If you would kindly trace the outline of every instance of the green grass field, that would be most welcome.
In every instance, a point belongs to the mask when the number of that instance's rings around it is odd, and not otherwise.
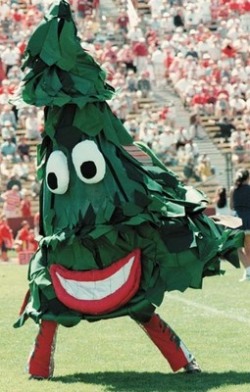
[[[250,392],[250,386],[249,345],[250,310],[249,303],[250,282],[238,283],[243,271],[225,265],[226,275],[205,279],[203,290],[189,290],[184,293],[171,293],[166,295],[165,300],[158,312],[182,338],[186,344],[194,353],[204,372],[198,375],[186,375],[181,372],[173,374],[167,363],[142,330],[131,320],[127,318],[91,323],[84,322],[71,329],[59,328],[55,358],[56,365],[54,378],[50,381],[39,381],[29,380],[25,368],[27,358],[37,332],[37,326],[30,319],[21,329],[13,329],[12,324],[16,321],[19,308],[27,288],[26,278],[27,266],[12,264],[0,264],[1,305],[0,310],[0,392],[7,392],[91,392],[215,392]]]

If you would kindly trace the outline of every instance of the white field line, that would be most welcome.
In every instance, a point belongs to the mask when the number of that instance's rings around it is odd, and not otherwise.
[[[201,304],[181,297],[177,297],[176,295],[169,293],[168,293],[166,297],[167,298],[171,298],[171,300],[175,300],[175,301],[183,303],[191,307],[202,310],[208,314],[212,314],[221,317],[248,324],[250,325],[250,318],[249,318],[235,314],[231,314],[225,311],[216,309],[216,308]]]

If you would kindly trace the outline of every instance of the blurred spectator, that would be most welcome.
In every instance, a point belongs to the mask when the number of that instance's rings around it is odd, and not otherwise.
[[[34,233],[35,238],[38,238],[40,234],[40,213],[38,212],[37,211],[34,215],[33,219]]]
[[[3,81],[2,79],[2,84],[0,88],[0,108],[2,104],[3,105],[8,105],[9,99],[10,99],[10,95],[13,93],[13,89],[11,85],[9,80],[5,79]]]
[[[11,166],[8,161],[8,159],[0,154],[0,169],[1,181],[5,180],[10,177],[11,173]]]
[[[125,65],[126,69],[126,71],[130,70],[134,71],[135,74],[136,70],[136,66],[134,64],[134,54],[132,48],[127,44],[126,44],[118,50],[117,55],[117,63],[120,64]]]
[[[230,190],[230,208],[235,212],[238,217],[242,219],[242,228],[245,233],[244,243],[244,247],[238,250],[239,257],[241,262],[245,268],[243,277],[242,281],[250,280],[250,188],[249,181],[250,177],[248,169],[241,169],[236,172],[234,183]]]
[[[4,192],[1,196],[1,197],[4,201],[3,206],[3,212],[7,219],[9,218],[13,218],[20,217],[21,215],[20,207],[21,201],[20,191],[18,186],[17,185],[13,185],[11,189]]]
[[[204,127],[202,125],[200,117],[198,114],[195,114],[190,116],[190,124],[188,130],[190,137],[190,139],[201,139],[204,137],[205,133]]]
[[[244,110],[246,106],[246,102],[237,94],[233,97],[235,98],[230,99],[229,103],[230,107],[231,115],[232,117],[242,115]]]
[[[17,151],[19,155],[21,160],[25,162],[27,162],[31,161],[30,151],[30,147],[25,137],[21,137],[19,140],[19,143],[17,145]]]
[[[125,80],[126,85],[129,92],[136,92],[137,90],[137,77],[134,71],[132,70],[128,70],[127,76]]]
[[[133,138],[135,141],[137,138],[137,136],[139,131],[139,127],[137,121],[134,119],[130,119],[132,120],[126,120],[123,125],[129,133]]]
[[[116,21],[120,29],[124,31],[126,33],[128,32],[129,18],[125,9],[122,9]]]
[[[16,144],[16,135],[15,130],[10,121],[5,121],[1,129],[1,134],[3,141],[11,140],[12,143]]]
[[[32,193],[32,198],[35,199],[39,197],[40,193],[41,184],[40,183],[38,179],[36,177],[32,183],[31,184],[31,188],[30,186]]]
[[[7,75],[7,76],[9,80],[16,79],[19,81],[21,81],[24,75],[23,74],[22,70],[18,66],[15,66],[11,67]]]
[[[18,65],[20,60],[20,54],[19,50],[15,47],[14,43],[11,43],[11,41],[3,51],[2,50],[1,57],[4,67],[5,73],[8,75],[9,70],[14,66]]]
[[[15,243],[17,248],[16,248],[18,252],[28,250],[29,248],[30,227],[29,221],[25,220],[21,222],[21,228],[19,229],[15,238]]]
[[[18,125],[21,129],[25,128],[25,122],[27,117],[28,117],[30,110],[31,109],[27,106],[19,108],[17,113],[18,115]]]
[[[20,160],[19,162],[15,163],[14,164],[12,170],[12,175],[17,177],[21,180],[26,180],[26,182],[29,178],[29,166],[24,162]]]
[[[163,0],[148,0],[148,5],[150,6],[151,14],[154,18],[154,16],[159,16],[160,14],[161,9],[163,4]]]
[[[138,41],[133,46],[134,60],[134,64],[136,67],[138,74],[139,74],[147,68],[148,60],[148,49],[147,45],[146,40],[144,37],[140,37]]]
[[[0,146],[0,151],[2,155],[2,156],[7,157],[10,161],[14,162],[13,163],[18,161],[17,150],[16,144],[11,141],[11,138],[10,138],[5,141],[2,142]]]
[[[213,203],[215,204],[216,215],[230,215],[230,210],[228,201],[227,196],[227,192],[225,187],[218,187],[215,192],[215,195],[213,199]]]
[[[24,218],[31,217],[32,215],[31,207],[32,209],[30,197],[29,192],[28,194],[26,190],[25,194],[23,191],[23,198],[22,198],[20,207],[21,211],[21,216]]]
[[[229,115],[230,106],[228,100],[228,95],[227,95],[224,93],[220,93],[217,97],[217,99],[214,108],[214,112],[215,116],[220,118]]]
[[[102,52],[100,60],[102,64],[103,63],[109,62],[111,64],[115,64],[117,61],[117,55],[116,50],[114,47],[113,43],[109,41],[106,41],[104,44],[104,46]]]
[[[176,143],[176,149],[177,151],[180,147],[184,147],[192,138],[191,134],[188,131],[188,130],[183,127],[179,127],[181,128],[177,129],[174,131]]]
[[[171,151],[175,150],[175,145],[176,141],[174,132],[173,132],[169,126],[165,126],[163,131],[158,137],[158,149],[159,153],[164,154],[168,151]]]
[[[176,9],[176,12],[173,17],[173,22],[175,27],[178,28],[184,28],[184,20],[183,16],[182,11],[179,7],[179,9]]]
[[[8,190],[13,189],[11,188],[15,185],[17,185],[20,191],[21,191],[22,187],[22,185],[21,181],[17,175],[14,175],[12,173],[7,181],[6,185],[6,189]]]
[[[246,147],[247,139],[245,138],[241,138],[239,135],[237,138],[237,136],[231,140],[231,144],[232,160],[234,164],[238,164],[244,162],[247,146]]]
[[[196,168],[198,176],[199,176],[202,182],[205,182],[214,174],[211,167],[211,163],[209,158],[208,158],[207,154],[203,154],[198,163]]]
[[[145,98],[146,98],[152,93],[152,89],[151,84],[149,77],[149,72],[147,71],[143,71],[139,77],[138,79],[137,86],[138,92],[140,92],[140,97]]]
[[[28,243],[28,250],[31,252],[35,252],[37,250],[38,246],[38,241],[35,234],[35,230],[31,229],[29,230]]]
[[[0,257],[4,262],[9,261],[8,252],[9,250],[13,249],[14,242],[13,239],[13,234],[11,229],[5,216],[6,215],[1,215],[0,218],[0,247],[1,253]]]
[[[201,180],[197,172],[197,169],[193,158],[191,157],[189,157],[184,165],[183,170],[184,179],[186,183],[189,183],[190,180],[193,179],[198,182]]]
[[[219,127],[219,133],[218,131],[215,135],[216,137],[220,137],[224,139],[224,141],[228,141],[230,138],[232,134],[236,129],[235,125],[230,121],[228,117],[223,117],[222,119],[217,122],[215,122],[215,125]]]
[[[230,139],[231,147],[233,147],[235,143],[241,143],[243,145],[246,141],[247,137],[245,131],[240,128],[236,129],[235,127],[233,131],[231,134]]]
[[[38,119],[34,110],[31,110],[28,115],[25,121],[25,137],[29,140],[39,140],[41,139],[40,126]]]
[[[4,126],[7,121],[9,122],[12,127],[16,129],[17,126],[16,119],[14,112],[13,113],[12,108],[10,105],[6,104],[7,105],[4,105],[0,112],[0,126]]]
[[[165,59],[165,55],[161,47],[159,45],[153,52],[151,55],[151,60],[153,65],[154,75],[156,81],[156,85],[160,86],[165,84],[166,80],[166,76]]]
[[[199,149],[197,143],[195,142],[191,139],[190,141],[186,143],[184,147],[186,156],[191,158],[196,162],[199,156]]]
[[[138,41],[144,37],[143,34],[141,27],[137,24],[137,25],[129,27],[129,30],[127,34],[127,39],[130,41],[132,48],[135,43],[140,42]],[[141,41],[144,42],[144,40]]]
[[[0,57],[0,87],[2,83],[2,81],[6,78],[6,74],[4,68],[3,63]]]

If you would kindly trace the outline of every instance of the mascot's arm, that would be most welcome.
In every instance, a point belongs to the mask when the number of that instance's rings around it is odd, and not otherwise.
[[[28,278],[30,283],[30,289],[33,295],[36,300],[34,301],[40,303],[38,292],[41,290],[44,296],[49,300],[50,300],[56,297],[54,289],[52,284],[50,275],[47,263],[46,256],[42,250],[40,249],[34,256],[31,261],[28,274]]]
[[[50,311],[56,315],[64,312],[67,308],[57,299],[51,280],[51,278],[47,264],[46,257],[43,250],[40,249],[34,256],[30,265],[28,276],[30,283],[30,290],[32,294],[32,307],[37,311]]]
[[[71,311],[58,300],[53,287],[47,263],[46,254],[43,250],[39,249],[32,259],[29,268],[28,276],[30,289],[26,295],[20,312],[20,317],[14,325],[15,328],[21,327],[24,324],[28,317],[30,317],[37,323],[42,319],[44,319],[58,322],[66,326],[76,325],[81,319],[79,315],[75,312]]]

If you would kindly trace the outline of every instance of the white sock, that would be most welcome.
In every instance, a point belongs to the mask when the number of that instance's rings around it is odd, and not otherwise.
[[[250,276],[250,266],[248,267],[246,267],[245,271],[246,275]]]

